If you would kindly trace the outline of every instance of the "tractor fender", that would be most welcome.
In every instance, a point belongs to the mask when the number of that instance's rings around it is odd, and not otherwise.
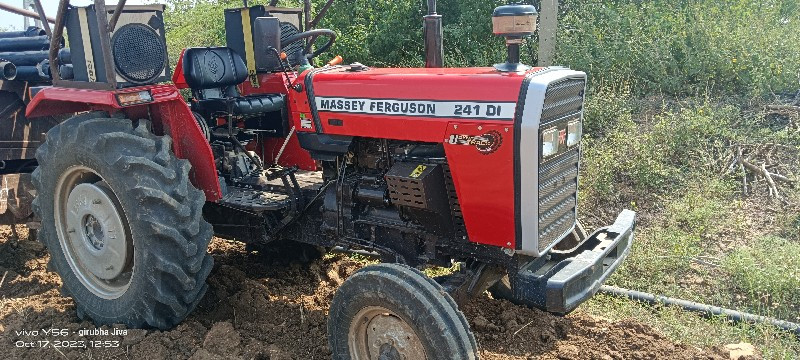
[[[188,160],[192,166],[190,177],[193,186],[204,191],[207,201],[216,201],[222,198],[222,193],[212,151],[189,107],[175,86],[164,84],[113,90],[102,90],[49,87],[43,88],[34,95],[27,107],[26,114],[28,118],[89,111],[104,111],[113,114],[122,113],[129,119],[149,118],[152,122],[154,132],[158,135],[169,135],[172,139],[172,149],[177,158]],[[153,101],[130,106],[121,106],[117,98],[121,94],[134,93],[148,90]]]

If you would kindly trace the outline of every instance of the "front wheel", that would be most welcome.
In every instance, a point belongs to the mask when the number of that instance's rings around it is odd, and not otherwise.
[[[32,175],[37,194],[33,209],[42,220],[41,237],[50,252],[52,268],[61,276],[65,293],[73,297],[79,317],[92,319],[98,325],[119,323],[134,327],[154,327],[164,329],[175,326],[191,312],[207,290],[205,281],[213,265],[213,260],[206,250],[212,235],[211,226],[201,217],[205,198],[203,192],[193,187],[189,180],[190,165],[187,160],[177,159],[172,152],[170,137],[152,135],[144,124],[134,128],[128,119],[102,117],[101,113],[88,113],[71,118],[50,130],[46,141],[36,152],[39,165]]]
[[[379,264],[365,267],[348,278],[336,292],[329,311],[328,336],[334,359],[365,360],[414,359],[447,360],[477,359],[477,347],[475,339],[464,316],[458,309],[452,298],[436,283],[417,270],[406,266],[394,264]]]

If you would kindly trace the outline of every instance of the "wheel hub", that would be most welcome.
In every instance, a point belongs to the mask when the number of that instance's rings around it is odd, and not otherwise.
[[[364,308],[357,315],[351,328],[350,340],[351,344],[350,348],[354,350],[353,359],[399,360],[426,359],[425,349],[415,330],[404,320],[387,309],[378,306]]]
[[[122,217],[106,190],[94,184],[85,183],[77,185],[71,192],[67,202],[68,210],[66,216],[68,240],[71,244],[78,261],[96,277],[107,280],[113,279],[121,273],[124,268],[127,258],[127,246]]]
[[[74,273],[85,287],[102,298],[111,299],[121,296],[127,289],[133,272],[133,245],[122,208],[110,187],[93,170],[83,167],[74,167],[65,172],[60,179],[56,190],[55,219],[59,240],[66,259]]]
[[[97,219],[97,218],[90,214],[85,217],[83,221],[84,225],[84,229],[85,237],[89,242],[92,247],[99,251],[103,248],[104,244],[104,237],[102,225]]]

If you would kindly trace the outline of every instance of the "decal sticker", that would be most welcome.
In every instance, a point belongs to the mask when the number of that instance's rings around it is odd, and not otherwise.
[[[501,146],[503,139],[500,132],[492,130],[482,135],[475,136],[469,135],[451,134],[448,140],[448,144],[459,145],[466,145],[475,146],[480,153],[486,155],[493,153]]]
[[[457,118],[512,120],[516,106],[516,102],[487,102],[465,101],[442,101],[420,100],[387,99],[351,98],[335,97],[315,97],[317,111],[341,112],[397,116],[415,116]]]
[[[312,129],[312,123],[311,119],[306,118],[305,114],[302,113],[299,115],[300,119],[301,128],[306,129]]]
[[[419,178],[427,167],[424,165],[418,165],[411,173],[409,176],[409,177],[414,178]]]

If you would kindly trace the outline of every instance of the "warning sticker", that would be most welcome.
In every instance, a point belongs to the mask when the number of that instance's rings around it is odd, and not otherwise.
[[[411,173],[409,176],[412,178],[417,178],[422,175],[422,174],[427,167],[424,165],[418,165]]]

